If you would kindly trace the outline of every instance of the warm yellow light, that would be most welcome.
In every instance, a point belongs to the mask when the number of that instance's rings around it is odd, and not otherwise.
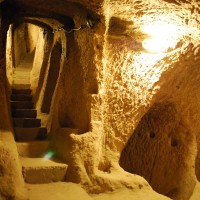
[[[142,43],[143,48],[152,53],[158,53],[165,52],[169,47],[174,48],[177,43],[177,40],[179,36],[180,32],[180,27],[179,27],[175,25],[169,24],[162,22],[154,22],[154,23],[147,25],[143,26],[142,29],[143,32],[149,35],[149,38],[145,39]]]
[[[166,50],[167,50],[168,46],[168,43],[166,41],[157,39],[145,39],[142,43],[143,48],[152,53],[156,53],[163,52]]]

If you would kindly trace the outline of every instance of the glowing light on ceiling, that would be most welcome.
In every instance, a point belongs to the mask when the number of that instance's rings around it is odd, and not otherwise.
[[[152,53],[159,53],[167,51],[170,48],[174,48],[176,45],[177,44],[181,29],[180,26],[177,26],[173,24],[170,24],[162,22],[155,22],[150,24],[142,26],[142,31],[148,35],[149,35],[149,38],[145,39],[142,43],[143,48],[149,52]]]
[[[51,159],[54,155],[56,153],[53,151],[48,151],[44,156],[43,158],[47,160]]]

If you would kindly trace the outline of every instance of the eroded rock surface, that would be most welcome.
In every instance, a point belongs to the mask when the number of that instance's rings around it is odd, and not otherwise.
[[[146,190],[155,194],[153,190],[164,195],[177,200],[185,200],[189,199],[200,177],[200,150],[199,124],[200,112],[200,89],[199,85],[200,77],[199,73],[200,55],[199,2],[195,0],[190,1],[172,0],[161,1],[157,0],[124,0],[120,1],[108,0],[89,1],[85,0],[67,1],[40,1],[6,0],[1,4],[2,20],[0,29],[1,39],[0,48],[1,92],[2,96],[0,104],[2,111],[0,116],[8,129],[12,127],[9,114],[9,107],[6,95],[10,95],[5,78],[6,71],[5,60],[5,40],[9,22],[20,28],[19,32],[9,29],[9,40],[12,44],[12,33],[26,39],[20,47],[15,47],[21,40],[15,40],[14,46],[8,45],[7,56],[11,61],[7,67],[8,79],[12,81],[12,68],[17,66],[15,62],[24,51],[27,42],[23,26],[27,26],[32,30],[30,22],[39,27],[38,38],[31,42],[30,47],[34,47],[35,59],[33,64],[31,85],[38,114],[42,120],[42,125],[47,126],[53,148],[57,149],[57,156],[69,165],[66,180],[81,184],[88,192],[96,194],[126,188],[136,191],[141,189]],[[154,47],[157,43],[169,42],[162,52],[156,50],[152,53],[144,47],[144,41],[152,39]],[[13,191],[18,185],[12,184],[7,187]],[[0,164],[0,173],[4,171],[4,167]],[[0,191],[7,191],[4,187],[0,187]],[[12,55],[12,48],[15,48],[15,55]],[[2,124],[1,131],[6,128]],[[166,197],[157,196],[161,199]]]

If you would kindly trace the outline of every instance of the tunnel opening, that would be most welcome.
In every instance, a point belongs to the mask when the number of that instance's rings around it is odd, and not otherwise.
[[[122,152],[119,162],[120,166],[126,171],[133,174],[138,174],[146,179],[155,191],[174,199],[178,199],[178,196],[183,196],[181,199],[186,199],[190,197],[184,195],[183,192],[186,186],[184,184],[186,179],[188,182],[187,189],[192,191],[195,183],[194,170],[194,158],[191,153],[194,152],[195,144],[195,140],[187,124],[182,118],[176,108],[175,104],[171,102],[155,103],[153,106],[141,120]]]
[[[38,41],[39,29],[41,29],[37,26],[32,24],[26,23],[22,23],[20,24],[14,24],[13,27],[13,42],[14,60],[15,66],[13,67],[17,67],[21,60],[23,60],[25,56],[30,56],[33,63],[33,61],[37,43]]]
[[[38,38],[40,31],[40,27],[33,24],[25,23],[19,23],[14,24],[11,24],[7,33],[6,52],[6,67],[7,77],[10,85],[30,85],[30,73],[32,69],[33,65],[36,48],[38,42]]]

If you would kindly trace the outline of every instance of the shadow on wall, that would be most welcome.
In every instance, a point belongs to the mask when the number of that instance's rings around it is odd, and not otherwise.
[[[163,103],[159,103],[154,105],[142,119],[121,154],[120,161],[120,166],[125,170],[131,173],[143,176],[153,188],[157,192],[168,196],[174,199],[189,199],[194,187],[196,179],[194,169],[196,146],[196,141],[194,135],[190,132],[189,128],[177,111],[175,105],[172,103],[167,102]]]
[[[44,97],[42,105],[41,110],[43,113],[49,113],[50,111],[50,110],[52,99],[58,78],[60,69],[60,63],[62,51],[62,47],[60,43],[58,41],[53,48],[51,55],[50,62],[50,66],[48,75],[47,80],[47,82],[45,90]]]
[[[197,139],[198,153],[197,152],[196,163],[195,162],[196,166],[195,164],[195,170],[198,181],[200,182],[200,133],[197,133],[197,137],[196,135]]]
[[[56,97],[55,105],[57,105],[57,114],[54,115],[58,121],[60,127],[65,128],[78,129],[78,133],[80,134],[88,132],[89,128],[89,119],[88,112],[87,97],[87,93],[85,93],[85,89],[86,85],[84,74],[85,72],[84,65],[80,62],[82,58],[87,59],[86,55],[81,53],[79,44],[73,34],[69,34],[67,40],[67,59],[62,69],[61,79],[58,92]],[[89,52],[89,47],[88,50]]]

